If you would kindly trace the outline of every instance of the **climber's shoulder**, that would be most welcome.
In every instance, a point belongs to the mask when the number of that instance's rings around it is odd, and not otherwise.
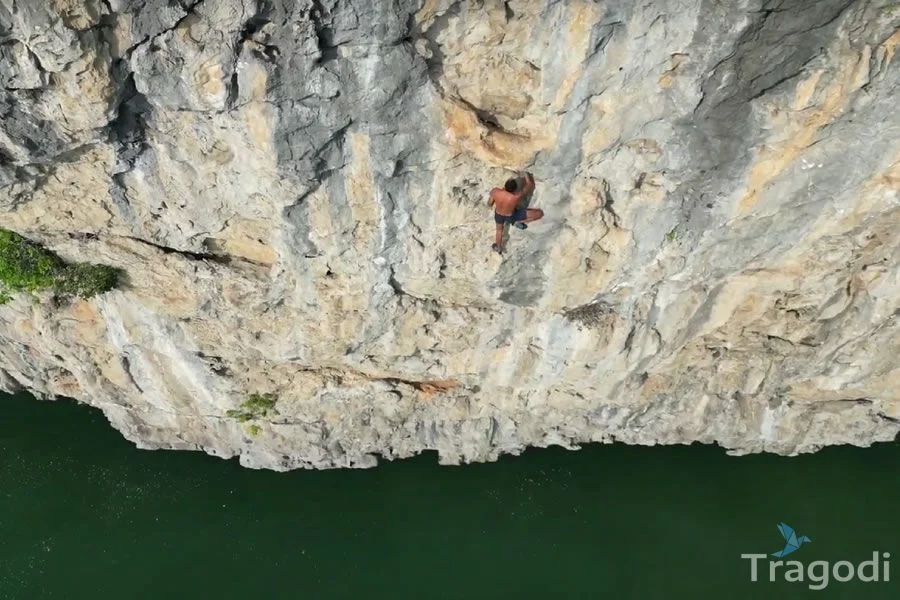
[[[496,187],[491,190],[490,195],[491,198],[497,201],[509,201],[515,199],[515,194],[512,194],[504,189],[499,187]]]

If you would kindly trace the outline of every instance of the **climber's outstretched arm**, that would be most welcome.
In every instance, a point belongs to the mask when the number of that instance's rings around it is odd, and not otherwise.
[[[534,191],[535,187],[535,183],[533,177],[530,172],[526,172],[525,179],[525,184],[523,188],[518,195],[520,199],[527,197],[527,195]]]

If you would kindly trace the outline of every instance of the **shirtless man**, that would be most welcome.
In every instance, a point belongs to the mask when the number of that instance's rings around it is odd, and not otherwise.
[[[495,207],[496,241],[492,246],[493,250],[501,254],[504,250],[502,246],[504,227],[507,223],[512,224],[516,227],[523,230],[527,228],[527,223],[541,219],[545,215],[541,209],[525,208],[520,208],[519,203],[535,189],[534,179],[530,173],[526,173],[524,187],[520,190],[516,179],[508,179],[503,188],[495,188],[491,190],[488,205]]]

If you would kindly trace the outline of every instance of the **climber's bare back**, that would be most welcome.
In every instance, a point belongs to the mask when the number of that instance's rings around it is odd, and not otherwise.
[[[494,206],[495,212],[503,216],[512,216],[520,200],[520,195],[508,192],[505,189],[497,187],[492,189],[490,193],[491,204]]]

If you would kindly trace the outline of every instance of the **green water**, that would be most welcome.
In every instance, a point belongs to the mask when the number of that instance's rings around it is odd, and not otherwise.
[[[137,450],[110,427],[98,411],[69,402],[37,402],[25,396],[0,397],[0,599],[338,599],[620,599],[899,598],[900,594],[900,443],[882,444],[868,449],[830,448],[815,455],[787,458],[766,455],[734,458],[715,447],[660,447],[592,446],[575,453],[559,449],[535,450],[491,464],[439,468],[434,454],[383,465],[374,470],[277,473],[251,470],[203,454]],[[740,553],[772,553],[784,545],[775,524],[783,520],[813,539],[793,556],[799,560],[866,560],[874,550],[893,553],[890,583],[831,582],[825,590],[811,591],[804,584],[779,582],[749,582],[749,562]]]

